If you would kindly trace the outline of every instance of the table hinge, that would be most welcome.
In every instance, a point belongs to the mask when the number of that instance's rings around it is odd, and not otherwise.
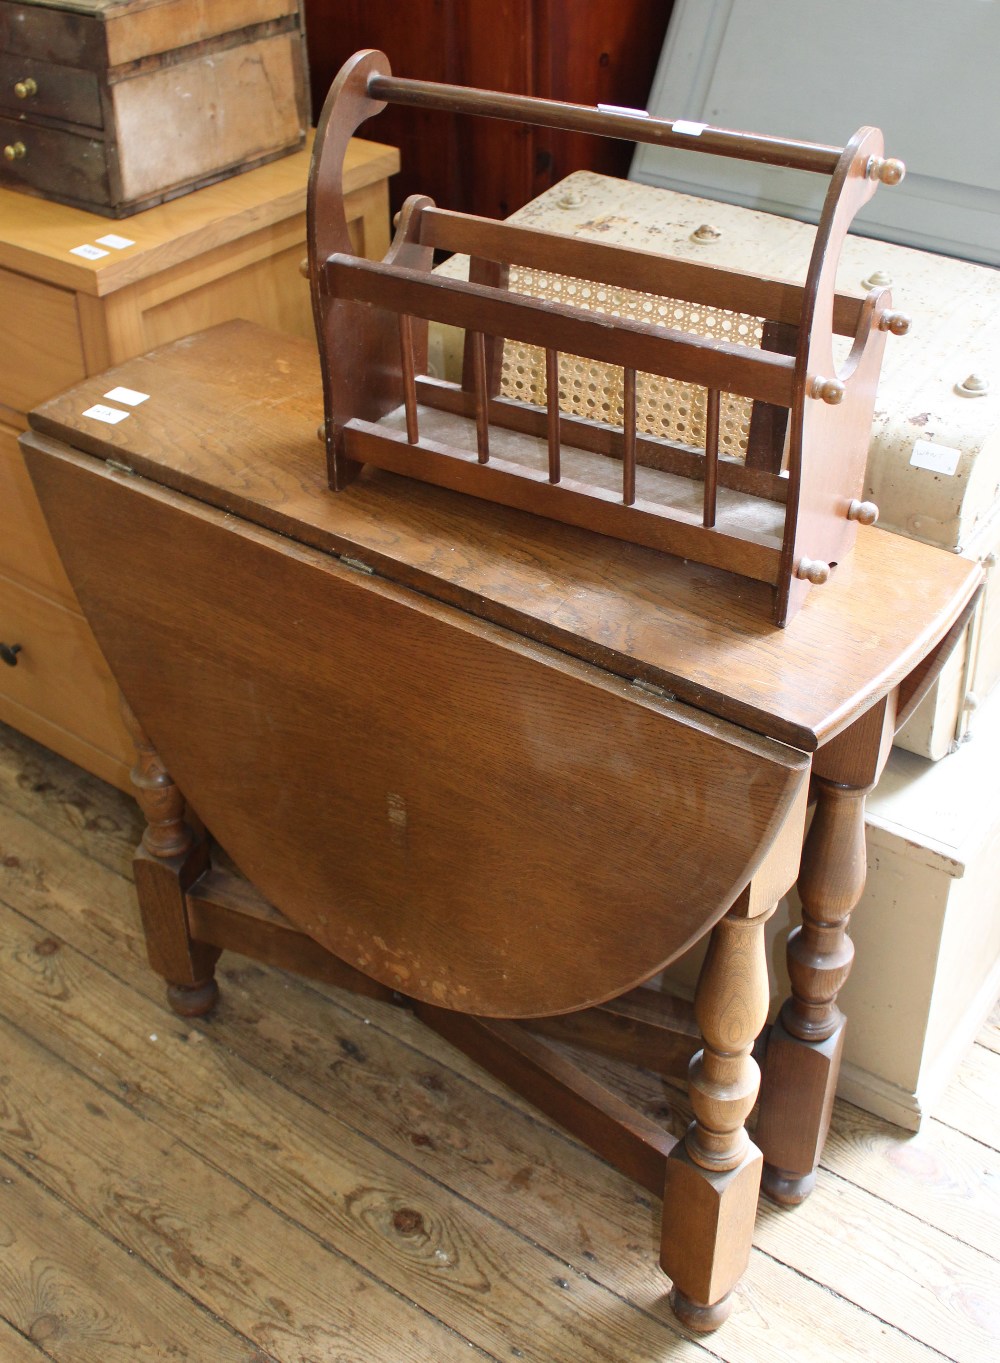
[[[369,565],[361,561],[348,556],[342,555],[340,561],[342,565],[355,571],[363,573],[367,575],[375,575],[375,569]]]
[[[665,688],[638,678],[633,678],[631,684],[635,687],[662,700],[673,701],[677,699],[676,694]]]
[[[106,462],[107,467],[121,473],[134,476],[136,471],[130,466],[123,462],[112,459],[107,459]]]

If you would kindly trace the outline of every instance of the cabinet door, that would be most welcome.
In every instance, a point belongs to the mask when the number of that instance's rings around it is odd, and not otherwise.
[[[386,52],[395,75],[592,104],[602,102],[644,107],[670,14],[672,0],[619,0],[615,5],[597,5],[589,0],[445,0],[433,6],[401,6],[393,0],[305,0],[314,111],[316,115],[340,66],[355,50],[374,47]],[[427,193],[443,206],[493,217],[504,217],[573,170],[584,168],[625,175],[633,145],[503,122],[391,106],[364,129],[363,135],[401,147],[403,169],[392,185],[395,208],[411,193]]]
[[[9,271],[0,270],[0,293],[5,307],[2,324],[5,360],[0,369],[0,404],[22,415],[54,394],[77,383],[86,373],[75,294]]]
[[[0,574],[35,588],[73,608],[79,608],[50,536],[17,444],[18,431],[0,423],[0,505],[4,512],[4,532],[0,542]]]

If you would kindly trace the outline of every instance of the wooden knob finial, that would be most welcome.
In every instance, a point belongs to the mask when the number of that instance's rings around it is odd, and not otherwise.
[[[803,557],[795,567],[795,576],[800,579],[809,581],[815,585],[821,585],[829,579],[830,573],[830,565],[822,560],[813,560]]]
[[[303,278],[308,280],[310,277],[310,264],[308,256],[302,258],[298,266],[298,271]]]
[[[868,177],[886,185],[895,185],[901,182],[905,175],[905,165],[901,160],[894,158],[885,159],[874,157],[869,161],[868,172]]]
[[[852,499],[847,512],[847,518],[864,525],[871,525],[877,522],[879,514],[879,508],[875,503],[868,501],[861,501],[857,499]]]
[[[845,395],[845,388],[843,383],[836,379],[828,379],[821,376],[814,376],[809,387],[809,395],[816,399],[820,399],[831,405],[836,405],[842,402]]]
[[[912,320],[909,315],[901,312],[887,311],[880,315],[878,325],[880,330],[889,332],[894,335],[901,336],[907,334]]]

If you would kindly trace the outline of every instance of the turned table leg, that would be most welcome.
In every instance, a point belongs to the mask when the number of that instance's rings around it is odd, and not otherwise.
[[[836,1002],[850,971],[855,950],[847,931],[850,918],[863,893],[866,877],[865,801],[887,757],[894,729],[895,697],[891,694],[817,755],[814,782],[817,800],[813,820],[804,848],[798,884],[803,923],[790,934],[786,953],[792,991],[769,1034],[755,1137],[765,1162],[761,1188],[769,1198],[783,1205],[797,1205],[810,1194],[830,1122],[843,1049],[846,1021]]]
[[[671,1304],[678,1318],[691,1329],[707,1333],[722,1324],[732,1309],[732,1290],[748,1263],[763,1160],[743,1125],[756,1099],[761,1074],[750,1050],[768,1015],[768,986],[763,927],[771,911],[747,918],[745,897],[713,930],[695,998],[695,1014],[705,1045],[690,1061],[689,1090],[694,1117],[683,1141],[673,1149],[666,1163],[661,1264],[672,1281]]]
[[[219,996],[213,969],[220,953],[218,949],[193,941],[189,935],[185,892],[208,864],[206,839],[196,836],[184,818],[184,799],[123,697],[121,711],[138,756],[130,777],[147,824],[132,864],[150,966],[167,981],[167,1000],[173,1010],[183,1017],[201,1016],[211,1010]]]

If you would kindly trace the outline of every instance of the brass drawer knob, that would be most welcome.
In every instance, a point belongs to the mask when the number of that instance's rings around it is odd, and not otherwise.
[[[23,159],[27,153],[27,148],[23,142],[18,141],[14,143],[5,145],[3,151],[4,158],[8,161],[12,162],[19,159]]]
[[[22,646],[18,644],[9,645],[5,643],[0,643],[0,659],[8,666],[13,667],[17,665],[18,659],[17,655],[22,651]]]
[[[33,77],[28,77],[15,83],[14,88],[15,96],[20,99],[26,99],[33,96],[37,93],[38,87],[36,82]]]

